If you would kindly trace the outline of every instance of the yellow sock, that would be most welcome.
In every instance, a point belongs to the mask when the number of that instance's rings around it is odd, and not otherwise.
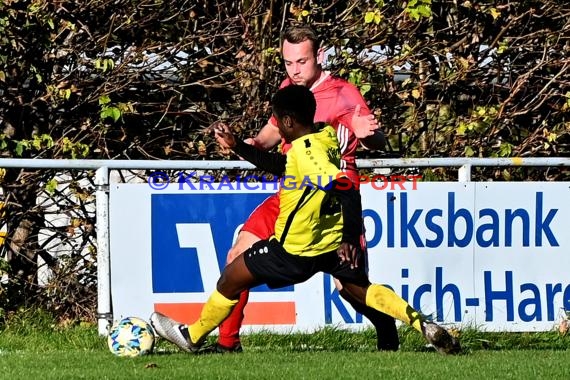
[[[239,300],[230,300],[216,290],[211,295],[206,303],[203,307],[199,319],[194,324],[190,325],[188,330],[192,343],[197,344],[202,343],[209,333],[215,329],[222,322],[226,319],[237,302]]]
[[[371,284],[368,288],[366,295],[366,305],[378,310],[395,318],[413,327],[421,333],[422,332],[421,325],[422,319],[420,314],[415,310],[403,299],[390,289],[385,286],[377,284]]]

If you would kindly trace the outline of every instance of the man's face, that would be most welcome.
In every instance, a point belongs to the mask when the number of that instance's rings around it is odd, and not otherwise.
[[[312,41],[306,40],[300,43],[296,44],[285,41],[283,42],[282,53],[287,73],[290,79],[294,84],[309,87],[320,77],[321,71],[319,59],[315,55],[313,50]]]

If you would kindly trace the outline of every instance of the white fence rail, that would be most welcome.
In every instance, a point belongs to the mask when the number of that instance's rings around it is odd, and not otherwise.
[[[60,159],[56,160],[48,159],[0,159],[0,168],[55,169],[78,170],[95,170],[96,200],[97,258],[98,271],[97,276],[98,295],[97,312],[99,334],[106,334],[107,327],[112,318],[110,279],[109,224],[109,170],[118,170],[228,170],[233,169],[252,170],[254,166],[244,161],[194,161],[174,160],[168,161],[146,160],[76,160]],[[454,167],[459,168],[458,181],[467,182],[471,180],[471,171],[473,167],[570,167],[570,158],[516,158],[426,158],[392,159],[365,159],[357,160],[358,168],[387,168]]]

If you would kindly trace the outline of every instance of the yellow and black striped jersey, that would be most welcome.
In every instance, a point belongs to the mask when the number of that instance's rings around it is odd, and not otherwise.
[[[275,225],[275,236],[289,253],[302,256],[314,256],[334,250],[340,245],[343,235],[343,219],[340,203],[325,190],[336,179],[347,176],[340,169],[340,150],[335,130],[330,126],[326,126],[319,131],[303,136],[293,141],[287,153],[285,172],[281,182],[280,197],[280,212]]]

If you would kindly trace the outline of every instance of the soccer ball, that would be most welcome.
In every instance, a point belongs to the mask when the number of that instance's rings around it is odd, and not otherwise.
[[[113,324],[109,332],[107,341],[110,351],[114,354],[121,357],[132,357],[139,356],[151,353],[153,349],[155,340],[155,334],[153,329],[149,323],[137,317],[127,317]]]

